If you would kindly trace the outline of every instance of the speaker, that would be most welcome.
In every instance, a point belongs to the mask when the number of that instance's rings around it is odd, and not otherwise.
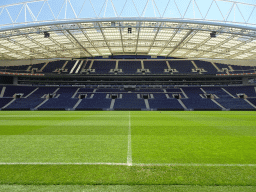
[[[212,38],[216,38],[216,31],[214,31],[210,33],[210,37]]]
[[[49,38],[50,37],[50,33],[48,32],[44,32],[44,38]]]

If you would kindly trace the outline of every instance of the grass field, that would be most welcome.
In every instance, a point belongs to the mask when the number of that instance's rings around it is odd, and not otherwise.
[[[69,111],[1,111],[0,116],[0,183],[3,189],[12,184],[23,185],[152,185],[227,186],[247,186],[256,191],[256,112],[245,112],[226,111],[216,112],[174,111],[170,112],[164,111],[160,112],[98,111]]]

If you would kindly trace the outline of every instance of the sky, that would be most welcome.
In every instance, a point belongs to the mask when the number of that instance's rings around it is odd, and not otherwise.
[[[51,12],[48,5],[41,2],[28,3],[28,8],[22,7],[22,5],[11,6],[6,9],[0,8],[0,27],[12,23],[29,22],[36,18],[39,20],[53,20],[54,18],[61,19],[76,18],[74,17],[83,18],[108,17],[115,17],[116,14],[125,17],[136,17],[140,16],[149,17],[180,18],[201,19],[203,17],[210,20],[223,20],[223,18],[230,22],[242,22],[247,21],[256,24],[256,9],[255,7],[242,4],[238,4],[235,6],[227,0],[220,1],[218,0],[212,4],[212,0],[192,0],[190,4],[190,0],[69,0],[70,3],[65,4],[65,0],[47,0],[52,10],[53,14]],[[23,0],[0,0],[0,6],[16,3],[27,2]],[[252,4],[256,4],[256,0],[232,0],[238,2],[242,2]],[[113,8],[112,3],[114,4],[115,9]],[[65,13],[66,8],[67,8],[67,12]]]

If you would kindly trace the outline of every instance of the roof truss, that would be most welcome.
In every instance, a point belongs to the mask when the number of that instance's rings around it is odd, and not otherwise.
[[[58,58],[71,58],[90,57],[123,54],[131,54],[186,58],[242,59],[246,58],[255,59],[256,39],[256,29],[248,27],[242,27],[230,25],[221,25],[216,23],[190,22],[182,22],[162,20],[151,20],[130,19],[132,20],[120,19],[122,20],[80,21],[76,21],[64,23],[53,23],[45,25],[38,25],[6,30],[0,30],[0,56],[4,59]],[[210,38],[211,31],[216,31],[216,38]],[[49,32],[50,38],[44,38],[44,32]],[[131,32],[128,32],[128,28],[131,28]]]

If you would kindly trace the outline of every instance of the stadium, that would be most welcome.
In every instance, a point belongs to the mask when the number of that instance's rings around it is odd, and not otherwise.
[[[256,5],[254,0],[128,0],[121,1],[115,0],[13,0],[7,2],[0,2],[0,123],[0,191],[170,191],[256,191],[256,119]]]

